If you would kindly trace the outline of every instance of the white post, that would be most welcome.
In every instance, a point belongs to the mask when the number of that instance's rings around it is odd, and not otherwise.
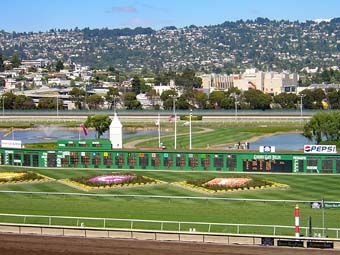
[[[303,121],[303,98],[305,95],[304,94],[300,94],[300,113],[301,121]]]
[[[325,235],[325,212],[324,210],[325,206],[324,199],[322,199],[322,236],[324,239]]]
[[[2,108],[3,106],[2,112],[3,117],[5,114],[5,108],[4,97],[2,94]]]
[[[158,112],[158,140],[159,148],[161,148],[161,143],[160,130],[161,130],[160,127],[160,115]]]
[[[300,237],[300,218],[299,209],[298,205],[296,205],[295,210],[295,237]]]
[[[236,95],[235,96],[235,120],[237,120],[238,116],[237,107],[237,103],[238,103]]]
[[[174,148],[176,151],[177,147],[177,117],[176,113],[175,100],[177,98],[176,95],[172,95],[171,97],[173,98],[173,112],[175,120],[174,123],[175,127],[174,125]]]
[[[189,148],[191,151],[192,147],[192,109],[190,109],[189,124]]]

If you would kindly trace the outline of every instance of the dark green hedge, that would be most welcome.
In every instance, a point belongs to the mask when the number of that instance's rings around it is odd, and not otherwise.
[[[203,116],[202,118],[202,115],[193,115],[192,117],[192,121],[202,120]],[[190,120],[190,116],[188,115],[180,115],[180,120],[188,121]]]

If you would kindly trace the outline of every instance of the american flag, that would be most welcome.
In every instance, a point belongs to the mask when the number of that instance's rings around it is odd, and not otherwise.
[[[171,115],[168,120],[171,121],[175,121],[176,119],[175,115]]]
[[[83,131],[85,136],[89,135],[88,134],[87,130],[85,126],[86,125],[81,124],[80,127],[81,127]]]

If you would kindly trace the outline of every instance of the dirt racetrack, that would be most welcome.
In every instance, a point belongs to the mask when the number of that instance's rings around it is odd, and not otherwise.
[[[62,237],[30,235],[0,234],[0,254],[3,255],[90,255],[107,255],[111,254],[128,255],[201,255],[205,254],[224,255],[285,255],[293,254],[296,255],[331,255],[340,254],[340,250],[329,250],[277,247],[246,246],[244,245],[224,245],[222,244],[178,242],[152,241],[121,239],[92,238],[76,237]]]

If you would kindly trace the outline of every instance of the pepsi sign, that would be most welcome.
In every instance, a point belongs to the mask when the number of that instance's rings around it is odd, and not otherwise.
[[[311,153],[328,154],[333,154],[337,153],[337,150],[336,145],[304,145],[304,153]]]

